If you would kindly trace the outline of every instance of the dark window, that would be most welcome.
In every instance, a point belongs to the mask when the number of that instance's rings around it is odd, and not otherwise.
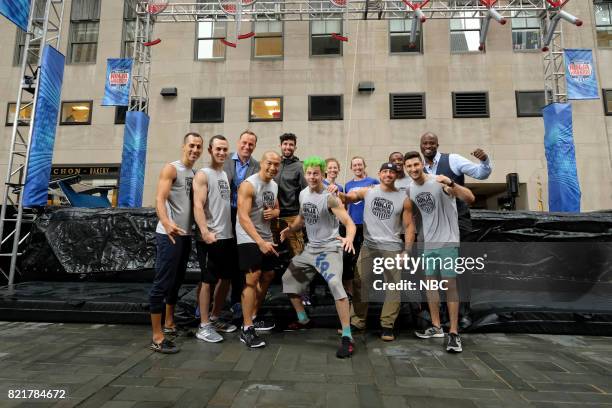
[[[251,97],[249,101],[249,122],[264,121],[282,121],[282,97]]]
[[[62,102],[61,109],[60,125],[87,125],[91,124],[93,101],[71,101],[69,102]]]
[[[404,94],[390,94],[390,119],[422,119],[426,118],[425,101],[425,93],[406,93]]]
[[[101,0],[72,0],[71,11],[68,56],[69,63],[95,63],[98,44],[100,9]]]
[[[132,58],[134,54],[134,46],[135,44],[134,33],[136,22],[136,13],[134,8],[136,3],[130,0],[126,0],[124,3],[123,24],[123,36],[121,53],[122,57],[127,58]]]
[[[453,106],[453,118],[468,118],[489,117],[488,94],[487,92],[452,92]]]
[[[537,11],[518,11],[512,13],[511,23],[512,29],[513,48],[515,51],[530,50],[536,50],[540,48],[540,21]]]
[[[604,105],[604,110],[606,115],[608,116],[612,116],[612,89],[604,89],[602,90]]]
[[[546,105],[545,95],[544,91],[516,91],[516,97],[517,117],[541,117],[542,115],[541,109]]]
[[[612,1],[608,0],[595,0],[594,5],[594,9],[596,29],[597,45],[600,47],[607,48],[612,47]]]
[[[311,56],[340,55],[342,54],[342,42],[332,36],[333,33],[342,35],[342,22],[338,20],[334,20],[322,21],[311,21],[310,25],[311,31]]]
[[[129,108],[126,106],[116,106],[115,109],[115,119],[114,123],[117,124],[125,124],[127,109]]]
[[[224,98],[206,98],[204,99],[192,99],[191,112],[191,123],[216,123],[224,121]]]
[[[39,1],[37,2],[33,2],[34,11],[33,30],[35,34],[34,37],[38,37],[38,40],[30,42],[30,49],[27,62],[32,65],[37,64],[38,60],[38,54],[40,46],[40,36],[42,35],[46,2]],[[22,56],[24,50],[26,38],[26,33],[19,28],[17,28],[16,43],[15,53],[13,61],[14,65],[20,65]]]
[[[422,51],[422,37],[420,27],[417,31],[415,44],[411,44],[410,40],[411,35],[412,19],[406,20],[389,20],[389,37],[390,53],[418,53]]]
[[[343,95],[322,95],[312,96],[309,96],[309,121],[324,120],[343,120]]]

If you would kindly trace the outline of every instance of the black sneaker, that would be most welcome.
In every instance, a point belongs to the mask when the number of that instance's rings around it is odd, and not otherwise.
[[[336,354],[337,359],[338,358],[347,358],[351,357],[354,351],[354,346],[353,342],[351,338],[347,336],[343,336],[341,342],[341,344]]]
[[[383,327],[382,330],[381,337],[380,335],[381,340],[386,341],[394,341],[395,339],[393,328],[389,328]]]
[[[452,353],[458,353],[462,352],[462,344],[461,339],[459,335],[454,333],[449,333],[448,337],[448,341],[446,349],[447,352]]]
[[[256,348],[265,347],[266,343],[264,339],[260,338],[255,331],[254,327],[251,327],[246,330],[242,329],[240,335],[240,341],[244,343],[247,347],[252,348]]]
[[[295,321],[291,323],[290,322],[284,330],[285,331],[289,332],[294,331],[306,330],[313,327],[313,321],[309,319],[308,321],[304,323],[299,321]]]
[[[275,323],[271,320],[266,319],[262,318],[257,318],[253,320],[253,327],[254,327],[256,331],[268,331],[274,329],[275,325]]]

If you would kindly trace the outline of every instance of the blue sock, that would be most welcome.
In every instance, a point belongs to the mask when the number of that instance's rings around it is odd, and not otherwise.
[[[342,336],[344,337],[348,337],[352,339],[352,337],[350,325],[349,326],[343,327],[342,330]]]
[[[309,320],[306,312],[304,311],[300,311],[302,312],[297,312],[297,317],[300,322],[305,322]]]

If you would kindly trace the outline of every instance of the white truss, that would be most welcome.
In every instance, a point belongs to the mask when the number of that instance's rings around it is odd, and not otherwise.
[[[23,48],[15,115],[13,122],[12,132],[2,206],[0,213],[0,257],[12,257],[8,274],[0,268],[0,273],[8,279],[9,288],[12,288],[17,267],[16,263],[21,247],[28,235],[21,237],[22,222],[31,222],[34,215],[30,213],[24,214],[22,193],[27,173],[36,104],[38,96],[39,75],[39,68],[41,64],[42,51],[47,44],[59,50],[64,9],[64,0],[32,0],[27,33],[25,33],[25,43]],[[30,120],[20,120],[20,112],[31,108]],[[4,234],[13,226],[11,232]],[[12,213],[7,216],[8,211]]]

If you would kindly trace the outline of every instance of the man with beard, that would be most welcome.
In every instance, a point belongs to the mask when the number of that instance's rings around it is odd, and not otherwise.
[[[173,341],[164,336],[175,336],[177,331],[174,319],[174,312],[179,290],[184,278],[191,249],[191,238],[193,226],[192,184],[195,172],[193,166],[202,153],[203,139],[198,133],[190,132],[184,136],[181,159],[165,165],[162,169],[158,182],[156,198],[156,212],[159,219],[156,229],[156,242],[157,250],[156,254],[154,282],[149,294],[151,323],[153,335],[150,347],[153,351],[168,354],[178,353],[179,349]],[[162,313],[166,309],[164,326],[162,329]]]

